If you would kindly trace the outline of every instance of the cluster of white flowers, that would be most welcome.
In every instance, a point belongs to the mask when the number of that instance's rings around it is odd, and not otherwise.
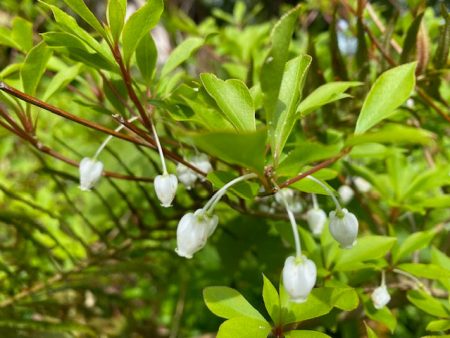
[[[187,189],[191,189],[195,182],[199,179],[203,181],[206,180],[204,176],[200,175],[182,163],[178,163],[176,170],[179,181],[184,184]],[[199,153],[194,156],[190,159],[188,161],[196,167],[206,174],[210,173],[213,169],[211,164],[207,155]]]

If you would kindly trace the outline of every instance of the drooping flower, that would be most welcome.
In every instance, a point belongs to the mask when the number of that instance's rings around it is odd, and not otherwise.
[[[82,191],[90,191],[92,188],[98,181],[102,175],[103,171],[103,163],[100,161],[86,157],[80,161],[79,167],[80,181],[80,186],[79,186]]]
[[[342,248],[351,248],[355,244],[358,231],[358,221],[355,215],[344,208],[345,209],[338,209],[335,211],[331,211],[329,215],[329,229],[331,234],[336,241],[339,242]]]
[[[178,182],[177,177],[172,174],[164,173],[166,174],[156,176],[154,180],[154,186],[156,194],[161,203],[162,207],[170,207],[176,193]]]
[[[198,177],[197,176],[195,172],[194,172],[189,168],[183,164],[179,162],[176,168],[177,176],[180,182],[185,185],[185,186],[188,190],[192,188]]]
[[[326,214],[322,209],[318,208],[314,208],[307,211],[306,216],[306,220],[310,229],[314,236],[315,235],[320,235],[322,232],[324,227],[327,220],[327,218]]]
[[[197,173],[190,168],[183,164],[179,163],[176,168],[178,179],[185,185],[188,190],[193,186],[197,179],[204,181],[205,177]],[[207,155],[203,154],[197,154],[188,161],[206,174],[207,174],[213,170],[212,166]]]
[[[338,192],[340,198],[343,204],[347,204],[351,201],[354,196],[354,192],[352,188],[350,186],[346,185],[343,185],[339,187]]]
[[[301,303],[305,302],[316,282],[317,272],[316,266],[313,261],[302,255],[303,256],[297,258],[293,256],[289,256],[285,261],[282,273],[283,284],[292,301],[297,303]]]
[[[371,295],[371,298],[376,309],[380,309],[387,305],[390,301],[391,297],[387,289],[386,285],[382,284],[382,285],[376,288]]]
[[[192,258],[195,253],[202,249],[205,245],[209,236],[211,236],[218,224],[218,217],[215,215],[209,216],[203,209],[199,209],[192,213],[188,213],[182,217],[178,224],[177,231],[177,247],[175,250],[180,257]]]
[[[192,158],[191,163],[193,164],[202,171],[207,174],[213,171],[212,165],[211,164],[207,155],[199,153]],[[198,174],[197,175],[203,182],[205,179],[205,177]]]
[[[368,181],[361,177],[355,177],[353,180],[354,183],[357,189],[362,193],[366,193],[371,190],[372,186]]]
[[[275,194],[275,198],[276,202],[280,205],[284,205],[283,198],[284,198],[289,206],[290,210],[294,213],[300,213],[303,209],[299,196],[295,194],[295,190],[289,188],[285,188],[280,190]]]

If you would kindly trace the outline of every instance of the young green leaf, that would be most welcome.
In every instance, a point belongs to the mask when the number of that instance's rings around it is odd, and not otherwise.
[[[50,58],[52,53],[44,42],[41,42],[33,48],[30,51],[27,55],[21,69],[21,79],[24,91],[28,94],[34,95],[41,78],[45,71],[47,63]]]
[[[116,43],[118,42],[122,31],[126,14],[127,4],[127,0],[108,0],[107,11],[107,19],[109,27],[110,27],[113,38]]]
[[[285,65],[289,58],[288,50],[300,10],[300,6],[297,6],[282,17],[274,26],[271,33],[271,48],[267,57],[266,58],[261,70],[261,87],[265,95],[264,104],[266,113],[272,112],[275,108],[279,94],[284,71],[285,69]]]
[[[427,331],[446,331],[450,330],[450,319],[445,319],[441,320],[436,320],[429,322],[426,328]]]
[[[135,12],[131,16],[125,24],[122,34],[123,52],[125,64],[129,64],[131,57],[135,51],[140,41],[144,35],[148,34],[151,29],[157,24],[164,9],[164,4],[162,0],[149,0],[147,3]]]
[[[268,278],[263,274],[263,281],[264,279],[263,288],[263,298],[266,309],[269,314],[275,325],[279,325],[281,320],[281,315],[280,302],[278,293],[276,289]]]
[[[416,62],[412,62],[391,69],[383,73],[375,82],[368,94],[364,102],[356,125],[355,134],[359,134],[363,133],[384,119],[390,116],[394,110],[404,102],[409,96],[415,85],[415,74]]]
[[[432,230],[416,232],[407,237],[403,243],[399,246],[397,250],[393,250],[392,257],[393,263],[397,263],[399,260],[415,251],[423,248],[428,246],[430,242],[436,234],[436,231]]]
[[[248,317],[260,321],[265,321],[264,317],[236,290],[228,287],[212,286],[213,287],[208,287],[203,290],[203,297],[208,309],[216,315],[223,318],[229,319],[239,317]]]
[[[415,276],[420,278],[435,279],[450,279],[450,271],[441,268],[440,266],[432,264],[410,263],[406,263],[398,265],[398,269],[405,271]]]
[[[86,5],[83,0],[64,0],[65,3],[77,14],[104,38],[106,38],[106,33],[103,27],[99,21]]]
[[[364,322],[366,329],[368,338],[378,338],[378,337],[372,329],[365,323]]]
[[[33,47],[33,27],[32,23],[24,19],[19,17],[14,17],[12,24],[12,37],[15,42],[20,47],[22,51],[27,52]]]
[[[435,298],[429,295],[425,292],[421,290],[411,290],[407,292],[407,297],[410,302],[423,311],[431,315],[445,318],[450,316],[450,310],[448,305],[447,308],[444,304]]]
[[[202,46],[204,42],[204,39],[196,37],[191,37],[186,39],[173,50],[168,58],[165,63],[161,71],[161,77],[167,76],[171,71],[190,58],[192,54]]]
[[[380,309],[376,309],[373,304],[372,300],[368,296],[364,302],[364,308],[365,312],[370,319],[374,320],[383,324],[393,333],[397,326],[397,319],[395,315],[391,311],[388,307],[384,307]]]
[[[151,83],[155,69],[157,60],[157,49],[154,40],[150,34],[146,34],[140,41],[137,47],[136,52],[136,62],[143,78],[147,85]]]
[[[266,133],[264,129],[253,133],[238,134],[227,132],[213,132],[204,134],[194,135],[193,138],[194,143],[200,148],[206,152],[223,160],[232,164],[237,164],[254,170],[261,173],[263,169],[265,161],[264,157],[266,137]]]
[[[217,334],[217,338],[237,338],[235,337],[244,338],[267,338],[272,329],[269,323],[264,320],[246,317],[235,317],[226,321],[220,326]]]
[[[348,94],[344,94],[345,91],[352,87],[361,85],[361,82],[331,82],[321,86],[317,88],[303,100],[299,104],[297,112],[301,118],[307,115],[325,105],[338,100],[345,98],[350,97]]]
[[[42,97],[42,101],[47,101],[57,92],[68,85],[72,81],[77,77],[82,67],[82,64],[76,64],[75,66],[69,67],[63,69],[55,75],[47,86],[43,96]]]
[[[204,87],[208,93],[215,101],[225,116],[233,125],[238,132],[250,132],[256,130],[255,119],[255,112],[252,98],[248,89],[242,81],[234,79],[224,81],[211,74],[204,73],[200,76]]]
[[[273,156],[276,164],[278,163],[281,153],[292,130],[298,117],[296,113],[301,94],[306,77],[307,71],[312,60],[309,55],[302,55],[287,62],[280,88],[279,96],[274,110],[268,112],[269,130],[269,136],[271,144]]]
[[[346,271],[355,269],[355,263],[376,259],[382,257],[388,253],[397,240],[395,237],[375,236],[365,236],[357,239],[357,242],[351,250],[342,249],[336,261],[335,268],[336,271]]]

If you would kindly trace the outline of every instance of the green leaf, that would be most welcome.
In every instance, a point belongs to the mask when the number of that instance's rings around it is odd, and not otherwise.
[[[415,18],[409,27],[403,43],[402,52],[400,58],[400,63],[405,63],[412,59],[414,59],[413,54],[416,50],[417,42],[417,37],[423,17],[425,12],[422,12]]]
[[[154,40],[150,34],[146,34],[140,41],[137,47],[136,52],[136,61],[137,65],[146,84],[148,85],[151,83],[155,69],[157,60],[157,49]]]
[[[404,102],[409,96],[414,87],[415,81],[415,74],[416,62],[412,62],[391,69],[383,73],[375,82],[368,94],[365,100],[356,125],[355,134],[359,134],[363,133],[384,119],[390,116],[394,110]]]
[[[414,233],[408,236],[404,241],[398,248],[398,250],[393,250],[392,259],[394,264],[398,262],[401,259],[415,251],[423,248],[428,246],[430,242],[437,233],[433,230],[423,231]]]
[[[117,68],[110,60],[99,53],[90,51],[92,48],[74,34],[63,32],[48,32],[41,35],[48,46],[60,52],[66,52],[72,60],[81,62],[90,67],[104,69],[117,72]]]
[[[423,311],[434,316],[441,317],[449,317],[450,313],[449,309],[445,307],[443,303],[421,290],[411,290],[407,292],[407,297],[410,302]]]
[[[106,33],[103,27],[96,17],[95,16],[89,9],[83,0],[64,0],[65,3],[77,14],[88,24],[95,30],[103,37],[106,38]]]
[[[267,338],[272,329],[270,325],[267,321],[246,317],[236,317],[226,321],[220,326],[217,334],[217,338],[237,338],[235,337],[244,338]]]
[[[263,298],[266,309],[275,324],[275,325],[279,325],[281,320],[280,305],[280,301],[278,293],[276,289],[268,278],[263,274],[263,281],[264,279],[263,288]]]
[[[287,338],[330,338],[332,337],[328,335],[321,332],[308,330],[294,330],[286,333],[285,336]]]
[[[427,130],[416,128],[408,127],[396,124],[388,124],[381,129],[374,132],[368,133],[351,135],[345,142],[345,146],[352,146],[369,143],[378,143],[411,144],[429,144],[433,139],[433,134]]]
[[[286,65],[281,84],[278,99],[273,111],[268,111],[267,118],[269,122],[269,136],[271,143],[272,151],[276,164],[278,161],[281,153],[298,117],[296,113],[297,108],[306,77],[307,71],[312,59],[309,55],[302,55],[289,61]]]
[[[94,37],[79,26],[74,18],[69,15],[57,7],[52,5],[47,4],[41,1],[44,5],[51,9],[53,13],[55,19],[63,31],[72,35],[73,35],[80,40],[89,47],[96,52],[105,60],[110,64],[109,68],[113,69],[118,68],[109,50],[106,46],[99,43]],[[66,46],[70,48],[70,45],[63,40],[60,41],[55,40],[55,45],[61,45]],[[55,34],[59,34],[56,32],[45,33],[46,35]]]
[[[325,84],[321,86],[316,89],[303,100],[298,107],[297,111],[300,115],[301,118],[325,105],[343,98],[349,97],[349,95],[343,93],[351,87],[359,86],[362,84],[359,82],[349,82],[341,81],[339,82],[332,82]]]
[[[127,0],[108,0],[107,9],[107,21],[112,33],[113,38],[116,43],[118,42],[123,28],[126,14],[127,4]]]
[[[215,101],[225,116],[238,132],[244,132],[253,131],[256,129],[255,118],[255,112],[252,98],[248,89],[242,81],[234,79],[224,81],[211,74],[204,73],[200,75],[204,87],[208,93]]]
[[[289,152],[286,157],[282,160],[277,169],[277,174],[283,176],[290,176],[298,174],[302,169],[304,165],[334,157],[338,154],[341,148],[340,144],[326,145],[318,143],[306,141],[302,142],[297,142],[293,151]]]
[[[382,323],[388,327],[391,333],[394,332],[397,326],[397,319],[388,307],[384,307],[380,309],[375,309],[372,301],[369,297],[364,303],[364,309],[366,314],[369,318],[378,322]]]
[[[28,94],[34,95],[41,78],[45,71],[47,63],[53,53],[49,50],[44,42],[41,42],[33,48],[30,51],[27,55],[21,69],[21,79],[24,91]]]
[[[20,48],[22,51],[27,52],[31,50],[33,46],[33,27],[32,23],[20,17],[14,17],[12,24],[12,37],[15,42]]]
[[[216,315],[223,318],[229,319],[239,317],[249,317],[256,320],[265,322],[264,317],[236,290],[228,287],[212,286],[213,287],[208,287],[203,290],[203,297],[208,309]]]
[[[259,184],[253,182],[247,181],[243,181],[234,185],[227,190],[234,193],[240,197],[248,200],[253,201],[257,193],[259,188]],[[232,180],[236,178],[236,176],[229,172],[221,171],[215,171],[208,174],[207,178],[212,182],[215,187],[220,188]]]
[[[427,331],[445,331],[450,330],[450,319],[445,319],[441,320],[436,320],[429,322],[426,328]]]
[[[292,184],[291,183],[291,187],[303,192],[310,193],[320,194],[325,195],[329,195],[329,191],[335,192],[334,189],[323,180],[327,179],[331,179],[337,176],[337,172],[330,169],[325,168],[318,171],[311,176],[315,177],[321,181],[323,185],[328,186],[329,190],[324,189],[322,185],[318,183],[313,180],[306,177]]]
[[[181,64],[190,58],[193,53],[201,47],[204,43],[204,39],[196,37],[191,37],[186,39],[173,50],[168,58],[165,63],[161,71],[161,77],[165,77],[172,71]]]
[[[374,338],[378,338],[378,337],[374,331],[365,323],[364,323],[366,328],[367,334],[368,337],[366,338]]]
[[[380,258],[386,255],[395,243],[397,239],[395,237],[375,236],[365,236],[357,239],[357,242],[353,248],[349,249],[341,249],[334,268],[337,271],[347,271],[355,269],[355,263]]]
[[[125,64],[129,64],[131,57],[135,51],[140,41],[144,35],[148,34],[151,29],[157,24],[164,9],[164,4],[162,0],[149,0],[147,3],[135,12],[131,16],[125,24],[122,35],[123,49]]]
[[[432,279],[445,279],[450,278],[450,271],[441,268],[440,266],[432,264],[407,263],[406,263],[397,266],[398,269],[405,271],[417,277]]]
[[[300,10],[298,5],[282,17],[274,26],[271,33],[271,48],[267,57],[266,58],[261,70],[261,89],[265,93],[264,104],[267,115],[274,111],[279,96],[280,88],[286,63],[289,57],[289,47]]]
[[[435,247],[433,246],[431,249],[431,258],[433,263],[445,269],[450,271],[450,258],[444,253]]]
[[[193,136],[194,143],[200,148],[206,152],[223,160],[232,164],[237,164],[254,170],[258,172],[262,172],[265,163],[264,159],[266,135],[265,130],[262,130],[252,133],[239,134],[223,132],[214,132],[196,135]]]
[[[17,50],[21,50],[21,46],[12,38],[12,34],[10,30],[9,30],[4,27],[0,27],[0,45],[2,45],[17,49]]]
[[[304,303],[295,303],[290,301],[289,296],[283,286],[280,285],[280,301],[282,309],[282,323],[285,325],[292,323],[306,320],[322,316],[330,312],[334,306],[344,309],[348,311],[355,309],[358,305],[359,301],[356,292],[350,288],[314,288]]]
[[[46,101],[57,92],[63,88],[64,88],[77,77],[80,71],[83,66],[82,64],[76,64],[75,66],[69,67],[63,69],[54,76],[51,81],[46,87],[45,93],[42,98],[43,101]]]

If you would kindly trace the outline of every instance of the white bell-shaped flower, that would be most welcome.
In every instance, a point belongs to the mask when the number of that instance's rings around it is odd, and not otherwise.
[[[354,196],[354,192],[352,188],[350,186],[346,185],[343,185],[339,187],[338,192],[340,199],[341,200],[343,204],[347,204],[352,200]]]
[[[306,220],[311,231],[316,236],[321,234],[326,223],[327,219],[326,213],[321,209],[317,208],[314,208],[307,211],[306,216]]]
[[[164,173],[166,174],[156,176],[154,180],[154,186],[156,194],[161,203],[162,207],[170,207],[172,202],[175,197],[176,192],[178,183],[176,175]]]
[[[376,309],[380,309],[387,305],[390,301],[391,297],[387,289],[386,285],[382,284],[382,285],[376,288],[371,295],[371,298]]]
[[[218,224],[218,218],[216,215],[208,216],[203,209],[199,209],[193,213],[189,213],[183,216],[179,222],[177,229],[177,247],[175,250],[180,257],[192,258],[194,254],[204,247],[209,236],[211,236]]]
[[[178,163],[177,167],[176,168],[177,176],[180,182],[185,185],[185,186],[188,190],[192,188],[198,177],[196,173],[182,163]]]
[[[282,273],[283,282],[284,286],[292,301],[297,303],[301,303],[305,302],[316,282],[317,271],[315,263],[304,256],[297,258],[293,256],[289,256],[285,261]]]
[[[351,248],[355,244],[358,231],[358,221],[355,215],[344,208],[344,209],[329,212],[329,229],[331,234],[336,241],[339,242],[342,248]]]
[[[80,182],[80,186],[79,186],[82,191],[88,191],[92,189],[92,188],[98,181],[102,175],[103,171],[103,163],[94,159],[86,157],[81,160],[79,166]]]
[[[198,154],[194,156],[190,162],[193,164],[202,171],[207,174],[213,171],[213,169],[208,157],[206,154]],[[206,178],[198,174],[197,175],[203,182]]]
[[[372,186],[368,181],[361,177],[355,177],[353,180],[354,183],[358,191],[359,191],[362,193],[366,193],[371,190]]]
[[[303,206],[298,195],[296,195],[295,190],[289,188],[285,188],[280,190],[275,194],[275,200],[279,205],[284,206],[283,198],[284,198],[289,206],[290,210],[294,213],[299,213],[303,210]]]

